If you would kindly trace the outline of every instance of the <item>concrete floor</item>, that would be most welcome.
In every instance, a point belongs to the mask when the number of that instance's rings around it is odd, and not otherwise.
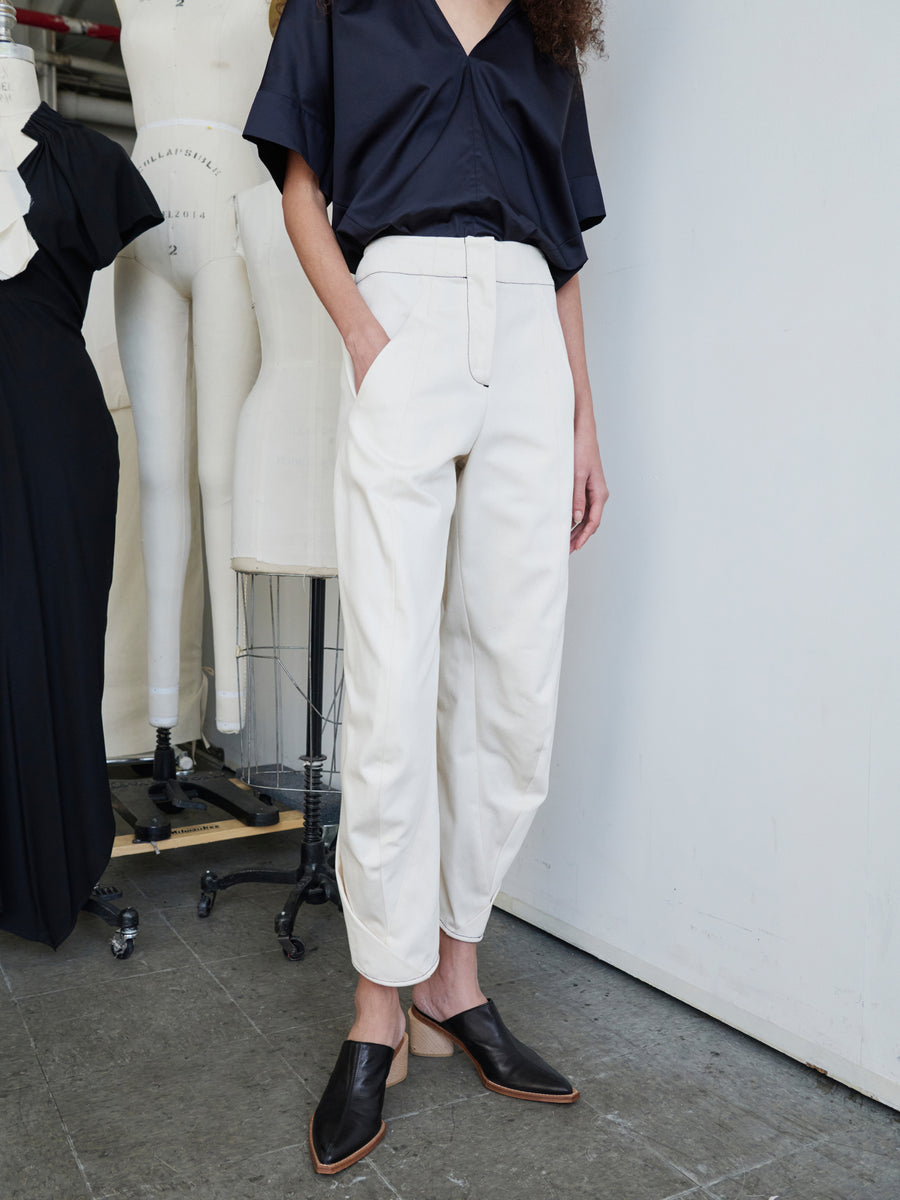
[[[387,1137],[370,1157],[335,1178],[314,1176],[307,1156],[306,1125],[351,1019],[352,984],[341,917],[331,908],[302,909],[297,931],[308,943],[305,961],[286,962],[271,930],[287,889],[253,884],[221,895],[209,920],[196,918],[197,882],[204,866],[221,872],[250,864],[294,865],[300,834],[287,834],[115,860],[105,880],[120,883],[142,918],[136,952],[127,962],[112,959],[106,925],[86,915],[58,953],[0,934],[0,1200],[289,1200],[324,1196],[365,1200],[561,1200],[776,1200],[900,1200],[900,1116],[505,914],[495,913],[481,953],[482,982],[512,1028],[576,1081],[583,1099],[574,1106],[548,1106],[508,1100],[482,1089],[468,1059],[410,1060],[409,1079],[386,1095]]]

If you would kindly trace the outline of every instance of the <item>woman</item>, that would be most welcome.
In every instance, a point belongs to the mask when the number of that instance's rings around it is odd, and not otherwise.
[[[338,873],[353,962],[359,973],[355,1020],[309,1128],[315,1170],[332,1174],[363,1158],[385,1134],[381,1113],[385,1086],[405,1078],[407,1050],[433,1056],[466,1049],[487,1088],[506,1096],[561,1104],[578,1099],[572,1084],[511,1035],[478,986],[476,955],[494,897],[546,791],[562,646],[568,551],[582,547],[597,527],[607,494],[597,443],[586,365],[577,272],[586,259],[581,234],[605,215],[588,135],[575,55],[600,44],[600,4],[582,0],[287,0],[264,78],[245,130],[284,193],[285,223],[303,268],[342,336],[345,348],[335,482],[335,518],[345,631],[345,707]],[[409,1042],[396,988],[413,986]]]

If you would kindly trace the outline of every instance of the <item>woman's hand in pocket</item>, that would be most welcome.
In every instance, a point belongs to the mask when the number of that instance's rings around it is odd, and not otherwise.
[[[358,394],[367,373],[375,359],[391,339],[371,312],[364,326],[351,332],[346,343],[353,367],[355,388]]]

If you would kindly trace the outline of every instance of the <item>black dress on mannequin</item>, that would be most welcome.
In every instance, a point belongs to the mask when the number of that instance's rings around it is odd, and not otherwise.
[[[92,275],[110,262],[125,244],[163,219],[155,200],[123,150],[108,138],[64,118],[42,103],[23,128],[38,143],[19,168],[33,201],[25,223],[39,248],[24,271],[0,284],[0,928],[56,947],[65,939],[110,857],[113,829],[101,715],[107,601],[112,571],[118,471],[117,438],[96,374],[84,346],[81,331]]]

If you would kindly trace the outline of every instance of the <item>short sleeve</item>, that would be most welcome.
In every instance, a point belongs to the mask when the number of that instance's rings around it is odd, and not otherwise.
[[[121,250],[143,232],[161,223],[164,218],[151,191],[121,146],[105,136],[90,130],[82,130],[92,143],[92,153],[80,162],[73,162],[68,182],[76,195],[80,231],[87,256],[97,271],[110,264]]]
[[[606,215],[600,184],[597,176],[590,139],[582,84],[579,78],[575,84],[563,138],[563,158],[572,198],[580,228],[582,232],[600,223]]]
[[[244,137],[257,145],[260,156],[279,188],[283,189],[289,149],[298,152],[318,178],[320,187],[327,199],[331,200],[334,114],[331,5],[325,12],[319,0],[287,0],[273,43],[264,75],[246,122]]]

